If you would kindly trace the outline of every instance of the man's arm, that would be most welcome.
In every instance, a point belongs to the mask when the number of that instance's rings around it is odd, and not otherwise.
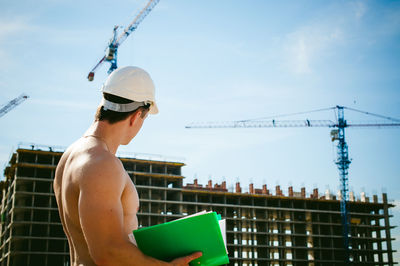
[[[121,167],[114,157],[102,160],[101,164],[87,166],[83,171],[80,183],[79,210],[80,223],[92,258],[97,265],[169,265],[169,264],[144,255],[137,247],[130,242],[128,236],[124,230],[123,221],[123,210],[121,201],[121,197],[126,181]],[[194,254],[184,258],[178,259],[172,262],[173,265],[186,265],[192,260],[198,257],[201,254]]]

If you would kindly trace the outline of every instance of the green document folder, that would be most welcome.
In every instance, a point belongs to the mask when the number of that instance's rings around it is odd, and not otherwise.
[[[207,213],[181,219],[153,226],[138,229],[133,231],[134,236],[138,247],[144,254],[165,261],[171,261],[176,258],[186,256],[198,251],[203,253],[202,257],[192,261],[189,265],[205,265],[210,266],[228,264],[229,261],[216,212]]]

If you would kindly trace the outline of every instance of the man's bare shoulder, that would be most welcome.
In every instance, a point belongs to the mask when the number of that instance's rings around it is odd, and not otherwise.
[[[92,147],[89,149],[81,151],[77,154],[70,154],[77,157],[74,160],[73,167],[77,177],[79,176],[80,182],[100,182],[103,184],[107,184],[113,182],[117,184],[124,181],[126,173],[123,166],[121,162],[117,157],[105,150],[101,147]]]

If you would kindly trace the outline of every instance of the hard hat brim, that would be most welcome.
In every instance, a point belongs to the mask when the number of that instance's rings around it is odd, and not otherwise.
[[[149,110],[149,114],[150,114],[154,115],[159,113],[158,107],[156,103],[154,101],[151,105]]]

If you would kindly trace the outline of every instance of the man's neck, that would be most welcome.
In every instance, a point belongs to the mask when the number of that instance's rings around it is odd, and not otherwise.
[[[109,152],[114,155],[115,155],[118,148],[121,142],[122,137],[121,133],[123,132],[120,127],[121,126],[117,123],[115,124],[111,124],[105,121],[95,121],[85,133],[84,136],[93,136],[98,138],[104,142],[107,147]]]

